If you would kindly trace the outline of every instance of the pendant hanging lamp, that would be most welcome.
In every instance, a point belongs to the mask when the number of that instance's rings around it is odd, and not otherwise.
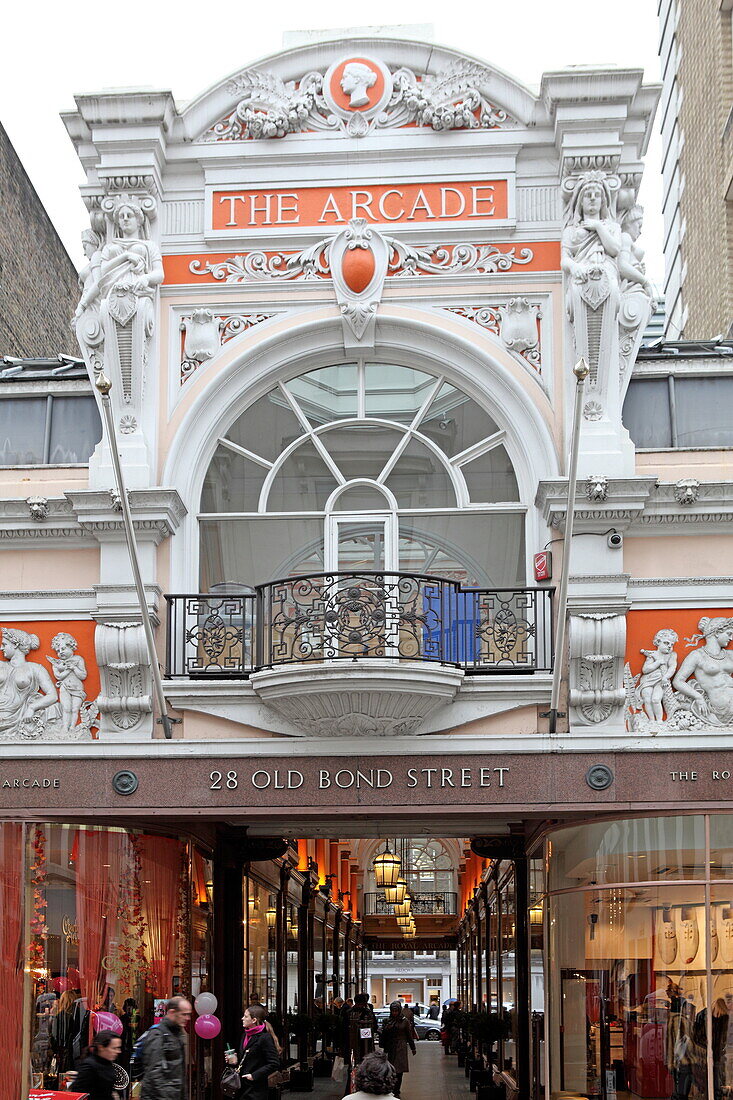
[[[376,886],[381,889],[392,887],[396,882],[399,876],[401,862],[398,856],[390,851],[389,846],[389,841],[385,841],[386,847],[384,852],[376,856],[373,862],[373,868]]]
[[[395,916],[399,917],[402,916],[409,917],[411,913],[411,900],[407,896],[402,903],[395,904],[394,909]]]
[[[406,880],[402,878],[398,878],[394,885],[395,895],[394,901],[396,904],[400,904],[404,903],[407,893],[407,884]]]

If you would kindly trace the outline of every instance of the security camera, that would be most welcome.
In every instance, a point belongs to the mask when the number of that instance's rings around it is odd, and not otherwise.
[[[610,532],[607,537],[607,544],[610,549],[621,549],[623,546],[623,535],[618,532]]]

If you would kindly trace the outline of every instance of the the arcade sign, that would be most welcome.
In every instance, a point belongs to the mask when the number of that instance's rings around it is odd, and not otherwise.
[[[235,234],[239,231],[270,228],[346,226],[351,219],[364,218],[370,224],[457,222],[477,223],[503,220],[508,217],[508,179],[419,183],[374,184],[360,187],[340,186],[323,186],[260,190],[214,189],[210,192],[210,225],[216,234]]]

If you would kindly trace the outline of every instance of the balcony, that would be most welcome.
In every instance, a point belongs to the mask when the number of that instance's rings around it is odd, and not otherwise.
[[[307,734],[321,736],[401,734],[413,732],[433,709],[453,700],[465,676],[506,675],[525,676],[552,669],[552,588],[466,589],[454,581],[427,575],[367,571],[318,574],[286,578],[242,592],[167,595],[167,678],[174,680],[248,680],[259,699]]]
[[[457,894],[453,892],[438,891],[434,892],[420,892],[410,891],[412,913],[417,916],[440,916],[457,914]],[[373,892],[366,892],[363,898],[364,907],[363,912],[364,916],[389,916],[394,915],[394,906],[386,901],[383,893]]]

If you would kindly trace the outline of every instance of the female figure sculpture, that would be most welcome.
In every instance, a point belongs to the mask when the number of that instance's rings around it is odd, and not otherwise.
[[[99,305],[101,250],[101,243],[98,235],[92,228],[82,232],[82,246],[88,262],[79,274],[79,284],[81,295],[72,323],[72,328],[75,332],[79,343],[95,373],[101,372],[102,366],[101,345],[103,341],[103,334],[100,320]]]
[[[99,270],[100,311],[104,335],[104,361],[109,377],[120,386],[120,397],[124,404],[139,404],[142,395],[143,373],[147,358],[147,346],[154,327],[154,302],[156,291],[164,276],[160,251],[155,244],[144,236],[145,214],[142,206],[134,197],[124,194],[104,201],[103,208],[111,210],[114,238],[102,248]]]
[[[618,315],[620,300],[618,261],[622,244],[620,227],[612,216],[610,190],[605,173],[594,170],[579,176],[572,197],[567,225],[562,235],[562,268],[567,278],[566,304],[573,331],[576,354],[585,358],[590,368],[590,388],[597,388],[607,394],[611,380],[604,376],[608,365],[618,360]]]
[[[733,619],[720,617],[702,617],[698,625],[699,633],[687,642],[692,646],[702,640],[704,644],[685,657],[673,681],[674,688],[682,695],[691,700],[690,708],[695,716],[712,725],[728,726],[733,724],[733,652],[727,648],[733,638]]]
[[[37,636],[18,629],[3,628],[1,649],[6,661],[0,662],[0,734],[16,734],[21,732],[23,724],[37,717],[41,718],[40,712],[57,702],[58,694],[50,675],[42,665],[26,661],[26,656],[30,651],[38,649],[40,644]]]

